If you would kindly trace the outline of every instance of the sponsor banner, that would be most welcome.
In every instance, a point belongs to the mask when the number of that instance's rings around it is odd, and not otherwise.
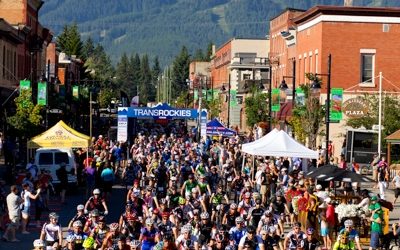
[[[127,141],[128,137],[128,117],[125,115],[119,115],[118,118],[117,136],[117,141],[122,142],[123,142]]]
[[[201,113],[200,122],[200,129],[201,127],[200,132],[201,132],[200,136],[202,137],[204,137],[208,134],[206,134],[207,130],[207,115],[208,113],[206,109],[202,109]]]
[[[271,100],[272,98],[271,107],[271,111],[278,112],[276,111],[280,111],[280,89],[272,89],[272,91],[271,96],[272,94]]]
[[[38,82],[37,102],[38,105],[46,106],[47,104],[47,83],[45,82]]]
[[[143,118],[166,119],[198,119],[198,111],[195,109],[182,109],[174,108],[165,103],[163,104],[159,104],[152,108],[147,107],[133,108],[132,107],[128,108],[118,108],[118,115],[125,115],[129,117],[138,118]]]
[[[331,91],[330,111],[330,120],[333,121],[340,121],[342,118],[342,112],[343,92],[343,88],[332,88]]]
[[[298,87],[300,88],[296,88],[295,105],[298,106],[304,106],[305,104],[305,94],[302,88]]]
[[[79,98],[79,86],[75,86],[77,85],[73,86],[72,90],[73,98],[76,100],[80,99]]]
[[[31,88],[31,82],[28,80],[21,80],[20,83],[20,88],[21,92],[23,90],[30,90]]]

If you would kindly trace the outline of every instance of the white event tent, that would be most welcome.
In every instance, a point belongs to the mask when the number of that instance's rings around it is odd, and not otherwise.
[[[253,142],[242,145],[242,152],[252,155],[263,156],[286,157],[296,157],[314,159],[318,159],[318,152],[310,149],[301,144],[288,135],[285,131],[279,131],[275,129],[263,137]]]

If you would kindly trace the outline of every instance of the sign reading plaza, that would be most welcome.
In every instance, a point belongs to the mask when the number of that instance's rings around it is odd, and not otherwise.
[[[198,119],[198,111],[195,109],[184,109],[174,108],[165,103],[156,105],[153,109],[148,107],[122,108],[118,108],[118,115],[126,115],[127,117],[138,118],[142,118],[165,119]]]

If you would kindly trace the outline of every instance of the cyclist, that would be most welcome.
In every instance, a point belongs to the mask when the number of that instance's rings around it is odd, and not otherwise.
[[[339,240],[335,242],[334,247],[333,245],[333,250],[353,250],[357,249],[354,243],[354,241],[349,240],[349,232],[345,231],[343,233],[339,234]]]
[[[195,179],[193,174],[190,174],[188,178],[183,184],[181,188],[181,196],[184,197],[188,194],[190,194],[192,189],[197,187],[197,181]]]
[[[259,222],[260,221],[262,216],[264,213],[264,209],[261,204],[261,197],[257,197],[255,200],[255,206],[251,207],[248,214],[247,219],[250,223],[250,225],[257,227]]]
[[[178,235],[177,234],[177,229],[176,225],[169,220],[170,215],[169,212],[165,212],[167,211],[163,212],[162,213],[162,220],[157,226],[160,231],[161,237],[162,239],[169,235],[173,236],[174,239],[176,239]]]
[[[244,221],[242,217],[237,217],[235,220],[236,224],[234,228],[233,226],[229,231],[230,238],[233,242],[235,246],[238,246],[240,241],[242,237],[246,235],[246,230],[244,227]]]
[[[204,245],[206,243],[210,240],[212,236],[212,232],[215,226],[213,222],[209,220],[210,218],[209,214],[206,212],[204,212],[200,214],[201,221],[199,226],[200,228],[200,232],[199,243],[200,245]],[[201,236],[201,240],[200,238]]]
[[[212,213],[211,218],[212,221],[215,221],[217,212],[220,211],[224,211],[223,208],[223,199],[225,199],[227,205],[228,203],[229,205],[229,199],[227,195],[223,190],[223,189],[222,185],[218,185],[216,192],[211,195],[210,200]],[[220,219],[217,220],[220,221]]]
[[[200,174],[197,188],[198,188],[200,195],[202,195],[204,197],[211,194],[211,190],[210,186],[206,180],[206,176],[204,174]]]
[[[81,221],[77,220],[78,221],[73,222],[73,231],[68,234],[67,238],[70,237],[70,239],[69,241],[67,240],[69,248],[70,249],[78,250],[82,250],[83,248],[83,243],[87,236],[83,231],[83,229],[82,231],[83,225]]]
[[[105,249],[112,248],[112,250],[114,246],[118,244],[119,232],[118,227],[120,226],[116,223],[111,223],[109,226],[110,229],[108,233],[106,234],[102,243],[101,249]]]
[[[361,245],[360,243],[358,231],[353,228],[354,224],[352,220],[350,219],[349,219],[344,222],[344,224],[345,228],[340,231],[339,234],[337,241],[339,241],[341,238],[340,234],[341,235],[345,232],[346,232],[349,234],[347,235],[348,241],[353,242],[356,247],[357,250],[362,250]]]
[[[181,250],[191,249],[198,250],[199,250],[199,247],[198,238],[191,233],[192,229],[193,228],[189,225],[184,225],[182,228],[182,230],[181,235],[177,238],[175,243],[177,248]]]
[[[96,248],[101,246],[104,239],[106,235],[109,231],[109,227],[106,225],[105,218],[104,216],[100,216],[97,224],[90,233],[90,237],[93,239],[93,246],[95,250]]]
[[[45,241],[46,243],[47,249],[57,249],[57,248],[62,246],[62,241],[63,239],[62,234],[62,230],[61,226],[58,222],[58,218],[59,218],[58,214],[57,214],[53,212],[49,214],[49,218],[50,222],[43,225],[40,236],[40,240]]]
[[[85,214],[95,209],[96,209],[99,211],[103,211],[104,215],[107,215],[108,213],[108,208],[105,199],[101,197],[101,193],[99,189],[94,189],[93,194],[94,195],[90,197],[86,203],[84,208]]]
[[[147,218],[145,223],[145,227],[142,228],[140,234],[139,240],[141,241],[142,245],[142,250],[148,250],[152,249],[155,245],[157,243],[160,241],[160,237],[159,232],[154,226],[154,222],[151,218]]]
[[[307,237],[304,241],[304,248],[308,250],[319,250],[320,248],[320,244],[319,240],[315,237],[314,236],[314,229],[312,228],[308,228],[306,232]]]
[[[303,247],[304,245],[304,241],[307,237],[305,233],[302,231],[301,230],[301,225],[299,222],[295,222],[293,225],[293,230],[290,231],[285,238],[284,243],[284,249],[286,249],[295,250]]]
[[[97,225],[99,217],[99,213],[97,209],[95,209],[90,212],[90,216],[87,220],[84,226],[83,232],[84,230],[84,232],[89,234],[92,229]]]
[[[231,228],[235,226],[235,219],[240,216],[240,214],[237,210],[237,205],[234,203],[232,203],[228,212],[224,214],[224,216],[222,222],[223,225],[227,225],[230,229]]]
[[[77,213],[70,221],[67,228],[71,230],[75,221],[79,221],[83,224],[81,225],[85,225],[88,218],[87,217],[84,213],[84,205],[81,204],[77,206]]]
[[[249,226],[247,229],[247,231],[246,235],[241,238],[239,243],[238,246],[238,250],[242,250],[246,247],[247,249],[260,250],[264,250],[264,244],[260,236],[256,235],[256,231],[254,227],[253,226]]]

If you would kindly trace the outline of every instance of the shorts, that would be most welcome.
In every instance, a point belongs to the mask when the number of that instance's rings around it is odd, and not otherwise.
[[[374,249],[378,248],[380,246],[379,241],[380,237],[380,233],[376,232],[371,232],[370,247]]]
[[[261,185],[260,192],[261,195],[265,195],[267,192],[267,186],[265,185]]]
[[[326,227],[322,228],[322,226],[320,230],[320,234],[323,238],[324,237],[329,235],[329,229]]]
[[[10,218],[10,222],[9,226],[11,227],[18,228],[20,223],[20,217],[18,216],[13,216],[11,217]]]
[[[400,188],[396,188],[394,191],[395,198],[398,198],[400,194]]]
[[[21,208],[21,213],[25,215],[29,215],[30,210],[29,212],[29,206],[23,206],[22,210]]]

